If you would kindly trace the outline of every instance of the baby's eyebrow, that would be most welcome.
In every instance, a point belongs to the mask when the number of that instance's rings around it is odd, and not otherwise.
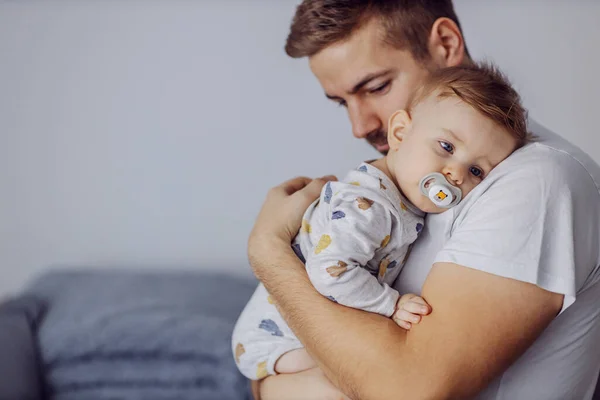
[[[480,166],[483,167],[488,171],[488,172],[496,166],[497,166],[497,164],[495,165],[492,163],[490,159],[486,156],[484,156],[483,158],[482,156],[482,161],[485,161],[482,163],[479,164],[485,164]]]
[[[453,140],[454,140],[463,144],[463,142],[455,132],[448,128],[442,128],[443,131],[453,138]]]

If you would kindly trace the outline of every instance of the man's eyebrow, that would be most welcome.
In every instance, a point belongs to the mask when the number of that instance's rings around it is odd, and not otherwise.
[[[388,69],[383,71],[372,73],[365,76],[361,81],[354,85],[352,89],[346,93],[351,95],[355,94],[359,91],[366,85],[372,81],[376,79],[386,75],[393,71],[392,69]],[[335,96],[325,93],[326,97],[331,100],[337,100],[342,99],[338,96]]]

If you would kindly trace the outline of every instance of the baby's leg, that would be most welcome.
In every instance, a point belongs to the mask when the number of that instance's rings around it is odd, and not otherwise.
[[[274,306],[267,291],[261,283],[257,289],[239,318],[234,329],[232,337],[232,348],[237,366],[242,374],[252,380],[259,380],[276,373],[275,365],[282,355],[303,347],[287,325]]]
[[[351,400],[331,383],[329,380],[319,368],[314,368],[295,374],[282,374],[272,379],[270,378],[263,381],[259,385],[256,381],[253,385],[253,393],[260,393],[264,399],[291,400],[322,399]]]
[[[283,355],[276,361],[275,366],[275,371],[278,373],[295,373],[307,370],[313,368],[317,366],[312,358],[305,349],[298,349],[287,352]]]

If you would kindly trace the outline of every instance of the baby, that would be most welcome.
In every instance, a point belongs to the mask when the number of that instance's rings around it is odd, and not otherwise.
[[[350,171],[343,181],[326,183],[319,199],[312,204],[305,213],[301,229],[291,246],[305,264],[308,275],[316,290],[333,302],[392,318],[401,328],[408,329],[430,311],[424,299],[412,294],[402,295],[391,287],[398,276],[414,242],[422,230],[425,213],[440,213],[457,204],[466,196],[501,162],[530,139],[526,129],[526,115],[518,95],[505,78],[494,66],[476,65],[465,67],[454,67],[434,72],[424,85],[414,95],[407,109],[397,111],[390,117],[388,129],[389,153],[381,159],[363,163],[355,170]],[[278,312],[264,286],[259,285],[237,322],[233,335],[232,347],[238,368],[249,379],[261,379],[271,374],[298,372],[316,366]]]

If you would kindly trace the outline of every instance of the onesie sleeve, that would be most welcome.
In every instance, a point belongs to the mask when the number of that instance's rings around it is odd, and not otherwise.
[[[369,197],[368,191],[363,192],[352,190],[345,193],[339,193],[328,203],[319,205],[327,208],[326,215],[327,220],[315,246],[306,257],[306,266],[308,275],[313,285],[321,294],[338,303],[350,307],[390,317],[394,312],[399,293],[384,283],[380,284],[376,276],[385,274],[385,269],[394,267],[385,258],[381,263],[379,272],[373,276],[364,266],[374,257],[376,251],[389,243],[392,226],[392,215],[389,209],[383,204],[374,200],[374,196]]]

